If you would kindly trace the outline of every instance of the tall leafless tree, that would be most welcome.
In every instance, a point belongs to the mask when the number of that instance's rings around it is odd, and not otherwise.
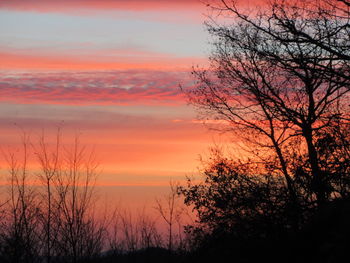
[[[33,145],[40,169],[38,175],[39,181],[43,188],[40,192],[41,199],[40,202],[41,212],[40,217],[42,222],[43,238],[43,245],[44,249],[43,254],[46,258],[46,262],[50,263],[53,256],[60,256],[54,251],[57,240],[57,237],[60,230],[60,222],[56,219],[60,217],[61,204],[57,194],[57,189],[56,185],[62,172],[62,152],[60,140],[61,135],[58,129],[56,136],[56,140],[55,144],[51,145],[47,143],[44,133],[39,137],[38,145]]]
[[[261,9],[252,13],[238,7],[239,1],[229,1],[221,0],[211,5],[212,9],[225,19],[221,25],[217,20],[213,19],[207,22],[208,31],[214,38],[213,44],[214,49],[210,58],[211,65],[208,70],[197,69],[193,72],[197,80],[197,85],[187,92],[190,102],[199,108],[204,117],[225,120],[243,137],[259,146],[273,150],[279,161],[278,168],[284,176],[291,200],[297,206],[298,202],[297,191],[295,187],[295,178],[286,155],[286,145],[293,139],[302,139],[310,167],[311,189],[319,206],[325,203],[332,194],[333,190],[330,186],[326,167],[321,167],[319,156],[315,143],[319,134],[331,125],[338,125],[341,119],[344,124],[349,118],[349,102],[350,34],[349,13],[339,14],[340,4],[347,5],[348,1],[292,1],[276,0],[268,3]]]

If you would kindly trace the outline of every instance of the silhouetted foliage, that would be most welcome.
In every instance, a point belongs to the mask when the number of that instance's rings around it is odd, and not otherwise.
[[[214,254],[222,252],[226,253],[232,249],[238,258],[243,252],[245,243],[256,244],[265,243],[269,240],[277,240],[283,235],[288,235],[293,230],[295,219],[294,211],[289,199],[288,191],[281,176],[272,174],[256,173],[257,164],[251,163],[243,163],[235,162],[221,156],[217,151],[214,156],[207,165],[203,173],[204,177],[204,183],[193,183],[189,179],[188,186],[179,188],[180,193],[185,196],[185,203],[191,206],[198,214],[198,220],[197,225],[186,227],[192,235],[193,246],[198,246],[199,251],[203,251],[206,257],[210,256],[209,250]]]

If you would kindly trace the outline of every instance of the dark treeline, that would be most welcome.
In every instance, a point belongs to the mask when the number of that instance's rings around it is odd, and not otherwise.
[[[143,215],[133,219],[131,214],[115,211],[107,216],[97,218],[94,203],[94,184],[97,166],[92,156],[75,141],[72,148],[61,150],[59,135],[55,147],[48,147],[43,137],[33,148],[41,169],[35,175],[40,182],[40,187],[31,186],[26,152],[29,145],[25,137],[23,141],[23,157],[7,153],[9,183],[1,205],[0,262],[266,262],[343,262],[344,258],[349,260],[350,206],[350,2],[346,0],[281,0],[269,1],[260,9],[247,10],[234,1],[218,0],[207,2],[211,15],[206,25],[211,36],[213,48],[208,69],[194,68],[193,73],[196,80],[194,87],[184,90],[190,103],[198,109],[200,117],[214,128],[232,134],[241,155],[234,157],[217,148],[213,150],[210,158],[203,164],[200,181],[189,178],[187,185],[171,184],[170,194],[154,202],[159,216],[166,226],[166,233],[161,235],[157,229],[157,222]],[[186,225],[183,233],[181,217],[185,210],[179,203],[181,199],[195,214],[195,222]]]

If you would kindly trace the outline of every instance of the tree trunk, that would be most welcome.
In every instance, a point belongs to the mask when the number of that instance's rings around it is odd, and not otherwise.
[[[307,125],[303,127],[303,135],[307,143],[308,157],[310,164],[311,168],[312,182],[311,188],[315,194],[317,199],[317,202],[318,206],[321,206],[327,201],[325,187],[323,178],[323,174],[319,166],[318,154],[317,153],[315,146],[313,142],[313,133],[311,125]]]
[[[290,198],[291,211],[288,211],[291,213],[292,221],[292,226],[296,231],[299,230],[299,224],[300,208],[298,198],[296,191],[294,187],[293,181],[287,170],[287,165],[282,152],[276,141],[273,140],[274,147],[278,157],[281,165],[282,171],[286,180],[288,191]]]

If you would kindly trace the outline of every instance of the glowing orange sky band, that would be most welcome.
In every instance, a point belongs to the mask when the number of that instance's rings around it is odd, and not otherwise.
[[[9,53],[0,52],[0,61],[1,59],[0,69],[4,70],[8,69],[15,70],[25,70],[23,69],[32,70],[108,70],[129,69],[165,70],[184,69],[189,70],[194,63],[200,61],[204,61],[204,59],[198,58],[176,58],[172,57],[168,59],[162,58],[149,59],[149,61],[132,62],[122,61],[118,62],[118,58],[115,62],[91,61],[82,59],[84,58],[54,56],[24,55],[20,55]]]

